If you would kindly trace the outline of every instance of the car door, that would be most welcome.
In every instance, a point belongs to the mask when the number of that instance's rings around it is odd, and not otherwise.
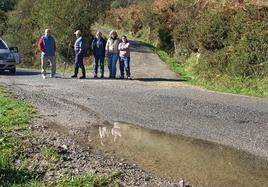
[[[11,53],[12,53],[14,57],[17,64],[21,63],[20,62],[20,57],[19,52],[17,47],[12,47],[10,48],[9,48]]]

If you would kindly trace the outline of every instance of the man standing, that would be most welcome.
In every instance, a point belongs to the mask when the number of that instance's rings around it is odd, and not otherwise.
[[[85,48],[84,41],[82,37],[82,34],[80,30],[78,30],[74,33],[76,36],[76,41],[74,45],[75,58],[75,62],[74,69],[75,67],[74,74],[72,77],[72,78],[76,78],[78,74],[79,66],[82,70],[82,77],[81,75],[80,79],[84,79],[86,78],[86,74],[85,69],[83,62],[83,58],[85,54]]]
[[[41,53],[41,66],[42,70],[41,71],[43,78],[44,79],[46,79],[46,71],[47,65],[50,61],[51,67],[51,78],[55,77],[56,71],[56,59],[55,55],[56,47],[56,43],[54,39],[51,34],[51,30],[46,28],[45,33],[40,39],[38,45],[38,47]]]
[[[103,39],[102,34],[99,30],[96,34],[96,36],[93,41],[92,44],[92,49],[94,57],[94,78],[98,78],[98,68],[100,62],[101,79],[102,78],[104,78],[104,65],[105,51],[106,41]]]

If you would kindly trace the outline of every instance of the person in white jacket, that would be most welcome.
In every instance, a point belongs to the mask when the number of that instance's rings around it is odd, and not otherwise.
[[[106,54],[108,57],[108,61],[109,77],[111,79],[115,79],[116,77],[116,67],[119,56],[119,52],[118,48],[120,41],[120,39],[119,39],[116,31],[111,31],[110,34],[110,36],[106,44]]]

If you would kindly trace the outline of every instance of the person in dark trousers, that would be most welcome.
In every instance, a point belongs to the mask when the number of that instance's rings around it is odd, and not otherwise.
[[[130,44],[126,36],[123,36],[122,38],[122,42],[120,43],[118,48],[119,50],[119,54],[120,70],[121,75],[120,78],[123,79],[124,79],[124,71],[126,71],[127,79],[131,80],[130,65]]]
[[[78,78],[83,79],[87,78],[86,77],[86,74],[85,67],[83,63],[83,59],[86,51],[85,52],[85,47],[84,42],[81,31],[79,30],[78,30],[73,34],[75,34],[77,39],[76,40],[74,46],[75,57],[74,72],[74,76],[73,74],[72,78],[77,78],[79,67],[81,68],[82,72],[82,76]]]
[[[40,39],[38,45],[38,47],[41,53],[41,66],[42,68],[41,72],[44,80],[45,79],[48,77],[46,75],[46,71],[49,61],[51,65],[51,78],[54,78],[56,73],[56,58],[55,54],[56,50],[56,44],[55,40],[52,35],[50,29],[46,29],[45,32],[45,33]]]
[[[94,57],[94,78],[98,78],[98,69],[100,63],[100,65],[101,78],[104,78],[104,67],[105,51],[106,41],[103,39],[102,34],[99,30],[96,34],[96,36],[93,41],[92,44],[92,49]]]

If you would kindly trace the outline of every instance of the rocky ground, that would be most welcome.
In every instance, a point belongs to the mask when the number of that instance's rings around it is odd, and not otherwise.
[[[182,181],[175,182],[170,179],[165,179],[154,176],[140,169],[138,165],[134,164],[122,159],[117,158],[104,152],[96,150],[90,147],[80,146],[75,139],[65,133],[60,133],[51,128],[54,124],[46,119],[40,118],[35,121],[35,123],[29,127],[33,132],[33,136],[24,140],[21,155],[23,155],[24,160],[17,159],[15,162],[18,168],[23,165],[32,173],[41,177],[41,181],[47,185],[45,186],[54,186],[55,182],[67,176],[76,176],[88,174],[92,174],[111,177],[114,181],[113,184],[117,183],[120,186],[149,186],[153,187],[157,186],[166,187],[178,187],[183,186]],[[47,150],[52,150],[56,152],[56,154],[46,156],[45,151]]]

